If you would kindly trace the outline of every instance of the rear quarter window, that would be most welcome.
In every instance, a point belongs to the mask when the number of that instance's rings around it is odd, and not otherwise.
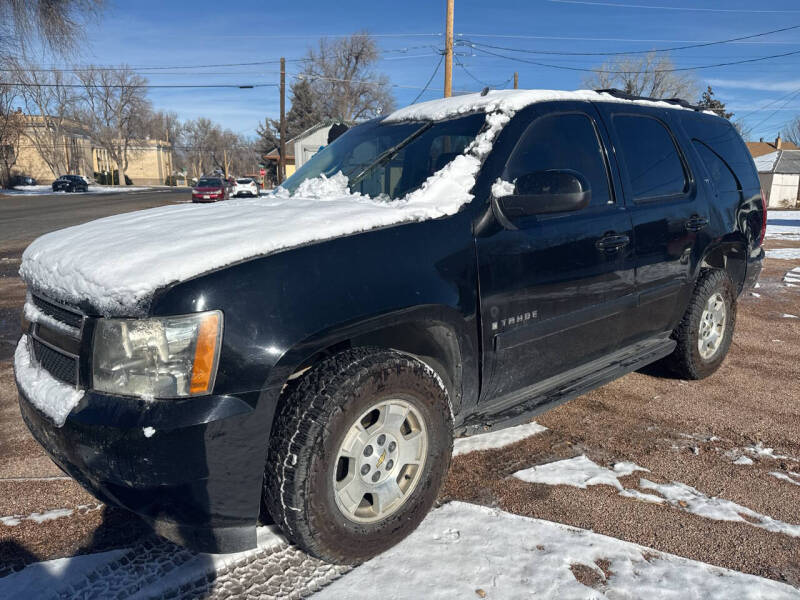
[[[694,113],[687,113],[683,120],[683,126],[690,138],[700,141],[721,158],[735,175],[743,189],[759,189],[760,185],[752,157],[741,137],[729,121],[720,117]]]
[[[741,188],[738,180],[732,170],[723,159],[704,143],[700,140],[694,139],[692,142],[699,155],[714,186],[718,192],[726,192],[737,191]]]

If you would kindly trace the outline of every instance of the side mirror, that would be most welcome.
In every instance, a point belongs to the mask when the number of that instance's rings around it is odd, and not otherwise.
[[[514,194],[497,198],[498,206],[508,220],[527,216],[580,210],[589,205],[591,198],[591,189],[589,183],[580,173],[570,170],[549,170],[535,172],[518,177],[515,182]]]

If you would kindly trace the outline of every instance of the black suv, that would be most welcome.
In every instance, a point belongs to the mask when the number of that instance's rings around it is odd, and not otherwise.
[[[55,193],[57,191],[74,192],[88,192],[88,184],[84,178],[78,175],[62,175],[52,183],[52,189]]]
[[[294,542],[314,556],[343,564],[361,562],[398,542],[420,523],[436,499],[450,463],[452,438],[510,426],[657,360],[685,379],[702,379],[717,370],[731,345],[739,293],[754,284],[761,269],[766,210],[753,160],[730,122],[680,103],[626,97],[616,91],[570,93],[507,91],[424,103],[354,127],[318,153],[272,196],[219,204],[171,206],[106,219],[46,235],[26,250],[20,271],[31,292],[24,314],[30,323],[14,357],[21,409],[27,425],[58,465],[103,501],[126,507],[154,525],[156,532],[195,549],[227,552],[255,546],[258,519],[273,519]]]

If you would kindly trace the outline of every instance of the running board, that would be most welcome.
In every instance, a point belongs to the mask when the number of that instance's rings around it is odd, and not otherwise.
[[[456,435],[471,435],[508,427],[526,422],[533,417],[667,356],[672,353],[677,343],[671,339],[659,338],[638,343],[595,361],[591,362],[518,391],[498,398],[485,407],[480,406],[456,430]]]

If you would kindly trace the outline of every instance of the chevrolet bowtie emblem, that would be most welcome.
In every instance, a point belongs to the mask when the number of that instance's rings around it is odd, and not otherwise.
[[[384,461],[386,457],[386,451],[384,450],[377,462],[376,464],[376,468],[379,468]]]

